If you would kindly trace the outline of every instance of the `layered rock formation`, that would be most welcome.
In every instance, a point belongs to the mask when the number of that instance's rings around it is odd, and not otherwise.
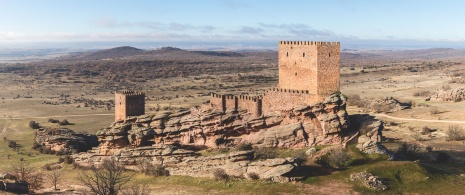
[[[383,122],[374,118],[374,117],[367,114],[360,114],[356,115],[350,115],[351,125],[350,129],[357,129],[359,134],[353,137],[356,141],[356,146],[359,150],[368,154],[378,153],[379,154],[387,154],[392,161],[394,156],[385,146],[381,144],[383,138],[382,133],[383,127]]]
[[[443,91],[445,90],[440,91],[428,98],[427,99],[427,100],[436,101],[460,101],[465,100],[465,87],[458,87],[460,88],[456,88],[449,90]]]
[[[99,141],[95,135],[85,134],[80,134],[66,128],[60,129],[43,129],[39,130],[36,134],[35,141],[38,145],[44,147],[49,148],[54,151],[69,151],[82,152],[90,150],[91,148],[99,145]]]
[[[347,127],[349,122],[347,113],[345,109],[346,103],[346,97],[339,94],[334,94],[321,103],[308,106],[302,106],[286,111],[279,111],[266,113],[256,118],[244,110],[229,110],[225,112],[213,110],[207,105],[193,108],[189,110],[183,110],[173,113],[167,112],[158,114],[154,116],[145,115],[129,118],[123,121],[118,121],[112,124],[107,128],[101,129],[97,134],[100,143],[99,150],[100,154],[110,155],[125,147],[131,147],[171,145],[186,145],[210,147],[224,147],[241,142],[247,142],[256,146],[271,147],[281,147],[300,148],[322,144],[341,143],[350,136],[344,131]]]
[[[254,158],[254,151],[238,151],[225,154],[210,156],[201,156],[193,151],[184,149],[180,149],[174,146],[166,145],[164,146],[148,146],[132,148],[124,148],[113,154],[112,156],[99,154],[99,150],[97,148],[87,153],[74,155],[75,163],[81,166],[99,166],[105,159],[114,158],[123,164],[128,169],[140,171],[144,163],[149,163],[153,165],[159,165],[168,170],[170,175],[184,175],[196,177],[213,177],[212,173],[217,169],[223,169],[228,176],[242,177],[248,177],[252,174],[256,174],[259,178],[266,179],[270,179],[274,181],[283,182],[291,180],[290,173],[300,166],[299,160],[291,158],[284,159],[280,158],[273,159],[269,159],[262,161],[252,161]]]

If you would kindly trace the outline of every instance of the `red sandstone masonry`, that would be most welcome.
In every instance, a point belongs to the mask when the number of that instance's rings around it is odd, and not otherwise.
[[[126,119],[129,116],[137,116],[145,114],[145,94],[141,92],[129,91],[123,91],[121,92],[115,92],[115,121],[122,120]]]

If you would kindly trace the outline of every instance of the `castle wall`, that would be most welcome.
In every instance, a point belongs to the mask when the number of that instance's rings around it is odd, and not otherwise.
[[[145,94],[143,93],[131,91],[125,91],[121,92],[116,92],[115,95],[115,121],[122,120],[126,119],[129,116],[137,116],[145,114]]]
[[[315,103],[320,101],[319,96],[311,94],[307,91],[299,90],[293,90],[285,89],[273,88],[264,93],[263,99],[263,104],[262,108],[264,113],[269,112],[275,111],[290,110],[296,107],[303,105],[311,105]]]
[[[225,104],[226,110],[237,110],[238,108],[238,98],[236,96],[232,95],[225,95]]]
[[[250,113],[252,113],[252,115],[257,117],[262,115],[262,107],[263,109],[262,103],[262,99],[256,97],[252,97],[244,95],[240,95],[236,98],[238,98],[238,108],[247,110]]]
[[[226,111],[225,100],[225,96],[223,95],[212,93],[211,96],[210,100],[210,104],[213,110],[214,109],[219,110],[223,112]]]
[[[326,96],[337,91],[340,91],[340,48],[339,43],[334,43],[330,44],[325,44],[318,47],[318,62],[317,89],[317,93],[321,96]]]
[[[279,79],[278,88],[286,89],[301,90],[307,90],[311,93],[316,94],[317,82],[316,78],[317,70],[317,47],[316,42],[286,41],[281,41],[278,46]]]
[[[122,120],[124,120],[126,117],[126,98],[124,94],[119,93],[115,93],[115,121]]]
[[[340,60],[340,44],[337,42],[320,42],[298,41],[280,41],[278,47],[279,77],[279,81],[278,88],[296,90],[307,90],[311,94],[328,95],[339,90]]]

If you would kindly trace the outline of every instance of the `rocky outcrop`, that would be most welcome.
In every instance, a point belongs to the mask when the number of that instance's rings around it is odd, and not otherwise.
[[[436,101],[460,101],[465,100],[465,87],[459,87],[461,88],[457,88],[449,90],[444,91],[444,90],[439,91],[435,94],[428,98],[427,99],[427,100]]]
[[[130,146],[135,147],[155,145],[171,145],[175,144],[211,147],[222,147],[241,142],[246,142],[265,147],[281,147],[300,148],[322,144],[342,143],[345,134],[344,130],[349,125],[348,116],[345,109],[346,99],[343,95],[334,94],[321,103],[307,106],[301,106],[290,110],[265,113],[261,116],[255,117],[243,110],[229,110],[225,112],[213,110],[208,106],[195,107],[189,110],[180,110],[176,112],[167,112],[159,113],[153,116],[147,115],[129,118],[123,121],[118,121],[112,124],[107,128],[101,129],[97,134],[100,144],[100,154],[112,154],[123,148]]]
[[[346,97],[340,94],[333,94],[320,103],[312,105],[304,105],[292,109],[265,113],[257,117],[244,110],[228,110],[224,112],[212,109],[208,104],[175,112],[164,112],[153,115],[144,115],[114,122],[109,127],[101,129],[97,134],[100,145],[85,153],[73,155],[73,159],[77,165],[84,166],[100,165],[104,159],[115,158],[124,164],[127,169],[140,170],[142,164],[149,163],[158,166],[163,166],[172,175],[185,175],[197,177],[211,177],[214,171],[222,168],[229,176],[244,177],[252,176],[275,181],[288,181],[292,179],[290,175],[300,164],[298,159],[269,159],[262,161],[254,161],[254,151],[243,151],[211,156],[202,156],[190,150],[181,149],[175,146],[216,148],[221,147],[230,147],[240,143],[246,143],[261,147],[278,147],[301,148],[323,144],[340,144],[352,137],[354,133],[346,131],[349,124],[348,116],[345,109],[346,103]]]
[[[390,159],[394,159],[394,155],[383,145],[381,143],[383,138],[382,134],[383,126],[383,122],[374,118],[374,117],[367,114],[359,114],[357,115],[352,115],[349,117],[351,121],[350,129],[357,129],[359,134],[356,138],[357,148],[363,152],[370,154],[376,153],[381,154],[385,154],[389,155]]]
[[[98,138],[94,135],[86,134],[80,134],[66,128],[60,129],[43,129],[39,130],[36,134],[35,141],[38,146],[49,148],[54,151],[83,152],[89,150],[93,147],[99,146]]]
[[[6,173],[2,173],[1,175],[0,173],[0,194],[3,194],[2,191],[4,192],[8,192],[18,194],[28,194],[29,192],[28,183],[24,182],[18,182],[14,176],[10,174]]]
[[[105,159],[114,158],[123,164],[126,168],[131,170],[140,171],[143,163],[149,163],[153,165],[159,165],[168,170],[170,175],[183,175],[197,177],[213,177],[212,173],[217,169],[223,169],[228,175],[238,177],[247,177],[251,174],[256,174],[259,178],[268,179],[279,182],[291,180],[290,173],[300,166],[298,159],[289,158],[285,159],[280,158],[274,159],[269,159],[262,161],[254,161],[254,151],[238,151],[225,154],[210,156],[201,156],[193,151],[179,148],[172,146],[166,145],[164,146],[150,146],[131,148],[125,148],[120,150],[112,155],[102,155],[97,148],[86,153],[77,154],[73,156],[76,164],[80,166],[99,166]]]
[[[358,182],[365,186],[365,187],[376,190],[381,191],[387,190],[387,187],[379,177],[375,176],[370,173],[364,172],[361,172],[357,173],[352,173],[350,176],[350,181],[354,182]]]

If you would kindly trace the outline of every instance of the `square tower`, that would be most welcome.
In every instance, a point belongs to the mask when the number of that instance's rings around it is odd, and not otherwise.
[[[320,96],[325,96],[340,90],[340,42],[320,42],[298,41],[280,41],[278,48],[279,78],[278,88],[290,90],[308,91],[308,93]]]
[[[115,92],[115,121],[122,120],[126,119],[129,116],[137,116],[145,114],[145,94],[141,92],[129,91],[123,91],[121,92]]]

